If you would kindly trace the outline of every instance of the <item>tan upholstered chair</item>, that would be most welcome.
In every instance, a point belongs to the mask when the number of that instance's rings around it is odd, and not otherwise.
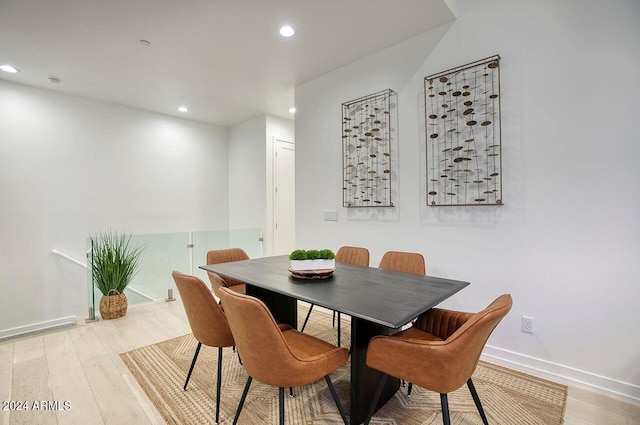
[[[369,267],[369,252],[366,248],[347,246],[342,246],[336,253],[335,261],[338,262]],[[341,343],[340,312],[337,312],[338,322],[338,332],[337,336],[338,340],[338,347]],[[301,330],[303,332],[312,311],[314,305],[312,304],[309,309],[302,327]],[[336,313],[334,310],[333,315],[333,325],[335,328]]]
[[[172,275],[183,303],[192,332],[198,343],[183,389],[186,390],[202,344],[218,348],[218,361],[216,391],[216,424],[219,419],[222,366],[222,348],[234,346],[234,340],[226,318],[221,307],[216,301],[206,284],[199,278],[173,271]]]
[[[370,259],[369,251],[365,248],[349,246],[342,246],[337,250],[335,261],[337,262],[350,264],[364,266],[369,266],[369,257]]]
[[[389,251],[383,255],[378,268],[381,269],[396,271],[421,275],[426,275],[426,267],[424,257],[420,254],[411,252]],[[409,397],[411,393],[411,383],[408,390]],[[403,381],[403,387],[405,384],[404,379]]]
[[[284,424],[284,388],[310,384],[324,377],[345,424],[349,423],[344,412],[329,376],[328,375],[347,362],[349,352],[344,348],[339,348],[317,338],[297,331],[286,325],[278,325],[264,303],[256,298],[234,292],[228,288],[221,288],[220,292],[226,315],[244,366],[249,376],[244,389],[233,424],[237,422],[253,378],[267,385],[279,387],[279,402],[280,424]]]
[[[418,253],[392,251],[388,251],[383,255],[378,268],[383,269],[403,272],[424,275],[426,274],[426,269],[424,257]]]
[[[488,425],[487,419],[471,378],[475,370],[482,351],[490,335],[501,320],[511,310],[512,298],[508,293],[499,297],[483,310],[475,314],[438,309],[434,308],[421,315],[411,328],[391,336],[376,336],[369,342],[366,361],[368,367],[382,371],[367,417],[365,424],[369,423],[388,374],[414,383],[424,388],[440,393],[444,425],[450,424],[447,394],[459,388],[466,382],[484,424]]]
[[[247,260],[250,258],[242,248],[231,248],[229,249],[211,250],[207,252],[207,265]],[[242,282],[229,278],[222,279],[221,277],[214,273],[208,271],[208,275],[211,282],[212,288],[217,297],[219,298],[218,289],[223,286],[228,287],[239,293],[246,293],[246,284]]]

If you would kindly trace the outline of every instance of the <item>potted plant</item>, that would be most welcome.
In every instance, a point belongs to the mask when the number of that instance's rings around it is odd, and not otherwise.
[[[292,252],[289,257],[291,261],[291,270],[295,271],[318,270],[329,270],[335,268],[335,255],[330,249],[314,250],[303,250],[299,249]]]
[[[102,319],[112,319],[124,316],[127,310],[128,303],[124,290],[138,270],[138,260],[144,248],[139,246],[132,246],[131,241],[131,235],[109,231],[90,236],[92,251],[91,267],[93,282],[103,295],[99,306]]]

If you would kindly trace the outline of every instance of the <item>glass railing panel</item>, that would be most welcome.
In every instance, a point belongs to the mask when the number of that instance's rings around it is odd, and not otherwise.
[[[140,235],[132,235],[131,244],[145,246],[139,260],[139,270],[127,288],[126,293],[132,304],[167,298],[168,289],[172,289],[175,294],[177,290],[171,274],[173,270],[189,273],[188,232]]]
[[[229,247],[239,247],[243,248],[250,258],[258,258],[262,257],[262,246],[260,229],[233,229],[229,231]]]
[[[259,229],[236,229],[232,230],[223,230],[140,235],[131,235],[130,245],[134,246],[143,245],[144,249],[139,259],[139,270],[125,290],[130,305],[168,298],[168,290],[172,289],[175,297],[178,293],[171,274],[173,270],[198,276],[208,284],[209,280],[206,273],[198,267],[206,263],[206,252],[212,249],[222,249],[234,247],[239,247],[245,250],[250,258],[257,258],[262,256],[262,246]],[[88,304],[91,312],[99,313],[99,305],[102,294],[93,284],[91,269],[91,257],[89,257],[87,270],[88,292]],[[87,238],[87,250],[91,252],[91,240]]]
[[[205,283],[209,284],[209,280],[205,272],[199,268],[202,265],[206,264],[206,254],[209,250],[229,248],[229,230],[215,230],[213,231],[202,231],[192,232],[192,238],[193,246],[192,257],[193,267],[192,274],[202,279]]]

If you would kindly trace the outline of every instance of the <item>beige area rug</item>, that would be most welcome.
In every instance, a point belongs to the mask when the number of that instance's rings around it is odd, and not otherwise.
[[[217,348],[203,346],[186,392],[181,390],[198,342],[190,334],[121,354],[121,357],[164,419],[167,424],[209,424],[215,422],[215,389],[217,361]],[[473,376],[473,380],[491,425],[562,425],[567,395],[566,386],[482,361]],[[437,393],[414,387],[411,399],[406,398],[406,388],[401,388],[396,394],[372,419],[371,424],[442,425],[440,398]],[[285,397],[285,423],[294,425],[309,424],[341,424],[341,418],[325,382],[322,380],[314,384],[294,389],[295,398]],[[223,366],[220,424],[231,424],[246,381],[247,375],[231,348],[224,348],[223,353]],[[238,424],[278,424],[278,389],[253,381]],[[483,424],[466,385],[448,396],[452,424],[459,425]],[[337,343],[336,329],[331,326],[331,316],[314,310],[305,332]],[[349,363],[330,375],[343,404],[348,412],[349,396]],[[342,345],[349,345],[349,321],[342,319]],[[299,324],[304,320],[305,309],[301,309]]]

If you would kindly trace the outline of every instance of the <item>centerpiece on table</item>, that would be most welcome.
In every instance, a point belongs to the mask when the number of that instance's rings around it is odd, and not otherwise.
[[[289,257],[291,264],[289,270],[294,278],[317,279],[330,277],[335,270],[335,253],[329,249],[315,250],[303,250],[299,249],[293,251]]]

